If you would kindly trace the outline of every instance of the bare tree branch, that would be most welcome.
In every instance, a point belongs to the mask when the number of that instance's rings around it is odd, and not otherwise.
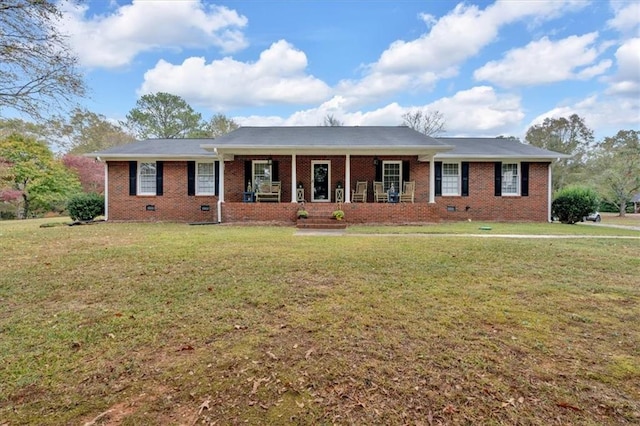
[[[82,76],[76,69],[77,59],[67,46],[65,36],[59,32],[57,23],[61,16],[59,5],[51,0],[1,0],[0,5],[0,112],[4,109],[9,108],[26,114],[35,119],[39,119],[53,111],[57,111],[71,105],[74,99],[85,95],[86,89]]]
[[[445,121],[443,116],[439,111],[419,110],[415,110],[403,114],[403,125],[407,126],[415,130],[428,136],[437,136],[446,132],[445,127]]]

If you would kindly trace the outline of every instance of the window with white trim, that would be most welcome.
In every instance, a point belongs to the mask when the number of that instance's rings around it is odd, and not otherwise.
[[[196,162],[196,195],[215,195],[215,179],[214,162]]]
[[[271,185],[272,179],[272,163],[267,160],[253,160],[253,187],[257,189],[259,188],[261,184],[266,184]]]
[[[460,170],[459,163],[442,163],[442,195],[456,196],[460,194]]]
[[[502,163],[502,195],[519,195],[519,184],[518,167],[518,163]]]
[[[138,169],[138,195],[156,195],[156,180],[157,170],[155,162],[140,162]]]
[[[391,187],[393,185],[395,191],[398,192],[403,188],[401,188],[402,176],[402,161],[383,161],[383,186],[385,191],[388,191]]]

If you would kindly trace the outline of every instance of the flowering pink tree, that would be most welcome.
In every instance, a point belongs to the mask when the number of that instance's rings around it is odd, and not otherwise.
[[[87,157],[76,155],[67,154],[62,159],[63,164],[69,169],[76,173],[82,186],[84,192],[104,193],[104,187],[105,183],[104,178],[104,164],[97,162],[93,159]]]

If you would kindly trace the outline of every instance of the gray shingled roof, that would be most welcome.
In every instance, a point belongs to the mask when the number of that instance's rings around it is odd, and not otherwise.
[[[459,158],[491,159],[504,158],[550,159],[565,158],[570,156],[522,143],[517,140],[504,138],[466,138],[440,137],[437,139],[449,145],[455,146],[453,150],[437,154],[436,159]]]
[[[285,147],[289,148],[304,147],[316,147],[339,148],[349,147],[366,148],[426,148],[430,147],[447,148],[446,144],[407,127],[373,126],[354,127],[340,126],[331,127],[325,126],[298,126],[282,127],[243,127],[209,142],[210,145],[222,148],[234,147]]]
[[[181,159],[216,158],[216,149],[220,154],[257,153],[311,153],[315,155],[327,153],[361,153],[374,152],[379,155],[400,153],[420,155],[436,153],[437,159],[473,159],[521,158],[534,159],[553,159],[566,157],[562,154],[531,146],[509,139],[485,138],[433,138],[422,134],[407,127],[375,126],[351,127],[300,126],[296,127],[242,127],[230,133],[215,139],[208,138],[188,139],[153,139],[140,141],[89,154],[90,156],[108,159],[168,158]]]

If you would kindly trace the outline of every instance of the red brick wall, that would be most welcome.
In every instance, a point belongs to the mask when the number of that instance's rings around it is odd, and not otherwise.
[[[186,222],[208,222],[217,221],[217,196],[187,196],[187,162],[165,161],[163,173],[163,196],[129,196],[129,162],[123,162],[108,162],[108,220],[119,221],[163,221]],[[146,211],[146,205],[155,205],[155,211]],[[201,205],[209,205],[210,211],[201,210]]]
[[[375,168],[372,157],[352,156],[351,161],[351,186],[353,190],[357,180],[366,180],[368,184],[368,203],[343,204],[347,223],[410,223],[471,220],[518,221],[548,221],[547,184],[548,180],[547,163],[530,163],[529,176],[529,196],[494,196],[494,162],[470,162],[469,181],[469,196],[435,196],[436,204],[429,204],[429,163],[418,162],[416,157],[380,157],[380,160],[410,160],[410,179],[416,181],[415,204],[395,204],[373,203],[373,181],[375,177]],[[205,222],[217,221],[217,196],[187,196],[187,163],[171,161],[164,162],[164,196],[129,196],[128,181],[129,166],[126,162],[109,162],[109,220]],[[282,183],[281,203],[242,203],[242,192],[247,188],[244,173],[244,161],[253,157],[236,156],[234,161],[225,163],[225,202],[222,207],[222,222],[271,222],[294,223],[298,204],[291,204],[291,156],[273,156],[273,160],[279,162],[279,178]],[[331,190],[333,196],[338,180],[344,183],[345,158],[341,156],[313,157],[297,156],[297,180],[303,183],[305,190],[305,199],[310,200],[311,160],[330,160],[332,177]],[[313,210],[329,215],[335,208],[335,203],[307,203],[307,208],[313,215]],[[201,205],[210,205],[210,212],[201,211]],[[155,205],[155,211],[146,211],[146,205]]]

